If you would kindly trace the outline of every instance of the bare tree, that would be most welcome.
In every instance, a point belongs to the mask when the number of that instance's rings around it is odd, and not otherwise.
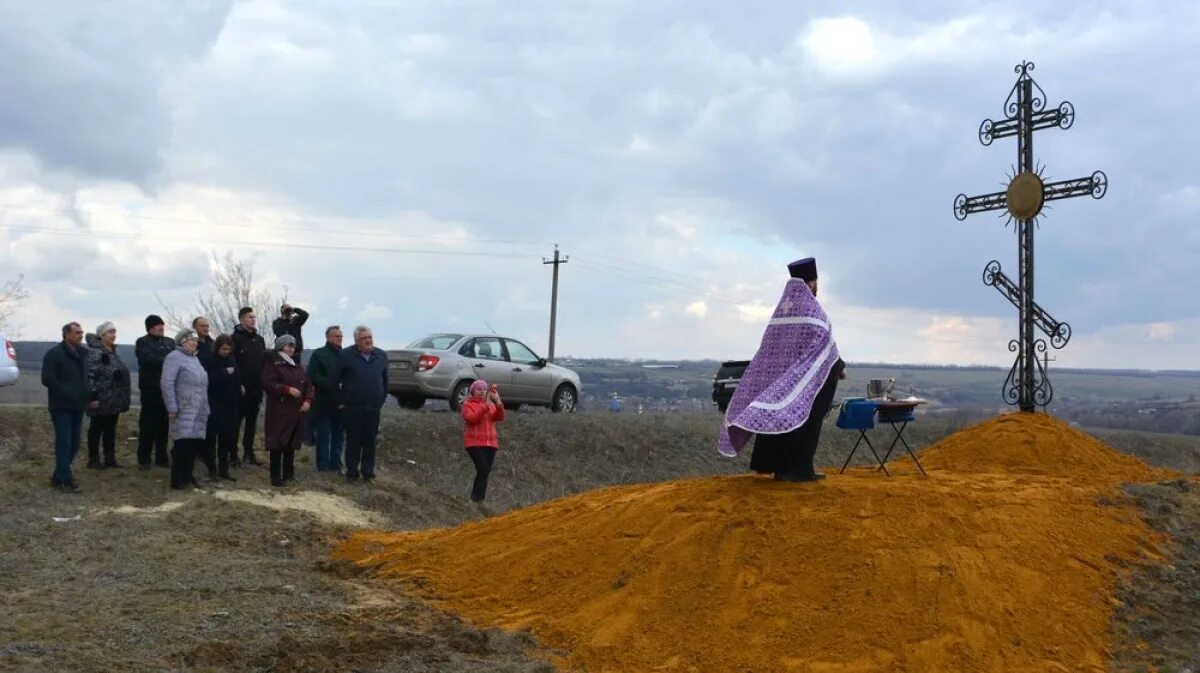
[[[16,279],[7,282],[0,287],[0,332],[16,331],[15,326],[10,322],[18,307],[28,296],[28,292],[23,285],[23,275],[18,275]],[[16,335],[12,333],[8,333],[10,337]]]
[[[260,316],[259,325],[267,325],[276,317],[280,307],[287,297],[287,287],[283,288],[282,296],[278,297],[265,287],[255,285],[254,260],[236,258],[231,251],[221,255],[213,251],[210,255],[211,265],[211,275],[208,288],[198,293],[195,303],[183,314],[158,298],[167,326],[176,330],[190,326],[195,316],[203,316],[209,319],[214,334],[230,333],[238,322],[238,311],[245,306],[253,307]]]

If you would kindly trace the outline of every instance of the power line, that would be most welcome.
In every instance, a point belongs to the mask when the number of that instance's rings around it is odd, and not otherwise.
[[[614,274],[630,280],[634,280],[659,287],[679,291],[685,291],[706,297],[721,297],[739,301],[743,303],[753,303],[762,299],[757,296],[752,296],[741,291],[705,287],[664,278],[645,272],[624,268],[612,263],[602,262],[586,258],[583,261],[592,266],[594,270]]]
[[[713,290],[701,290],[664,283],[644,275],[630,273],[613,267],[598,266],[593,260],[581,260],[577,258],[574,260],[580,268],[607,277],[616,277],[635,282],[643,286],[649,286],[677,293],[687,292],[694,296],[699,295],[705,298],[734,307],[762,300],[748,300],[744,301],[737,298],[721,294]]]
[[[578,248],[576,249],[588,255],[608,260],[621,264],[635,266],[648,266],[642,263],[613,256],[587,249]],[[654,272],[667,276],[674,276],[688,282],[693,282],[697,279],[695,276],[656,267]]]
[[[615,271],[611,268],[595,266],[593,261],[574,258],[579,269],[610,278],[615,277],[622,278],[643,285],[647,285],[677,293],[685,291],[685,289],[650,281],[647,278]],[[975,342],[962,339],[926,335],[917,330],[892,327],[888,327],[888,333],[892,335],[901,334],[928,342],[951,345],[974,344]],[[732,308],[739,309],[748,304],[756,303],[763,306],[769,306],[759,298],[749,301],[742,301],[719,294],[714,291],[708,291],[705,296],[714,303]]]
[[[119,218],[152,222],[187,224],[205,228],[220,227],[244,229],[249,226],[262,230],[283,232],[307,231],[337,235],[386,236],[408,236],[374,229],[351,229],[300,224],[276,225],[254,223],[252,218],[246,218],[250,223],[217,222],[201,219],[158,216],[121,212]],[[535,245],[536,241],[488,239],[472,236],[468,239],[453,237],[437,237],[421,234],[421,240],[427,241],[481,243],[492,245]],[[11,204],[0,204],[0,209],[41,211],[67,215],[83,214],[93,217],[107,214],[85,209],[73,209]]]
[[[467,256],[524,259],[537,258],[541,256],[535,253],[510,253],[475,251],[441,250],[422,248],[397,248],[374,246],[363,246],[308,244],[272,241],[242,241],[215,239],[197,240],[155,236],[150,238],[150,242],[165,242],[183,244],[218,246],[239,246],[253,248],[305,249],[321,251],[374,252],[393,254],[444,256]],[[61,229],[45,229],[15,225],[0,225],[0,230],[11,230],[65,236],[128,240],[146,240],[145,236],[133,234],[122,234],[117,232],[77,231]]]

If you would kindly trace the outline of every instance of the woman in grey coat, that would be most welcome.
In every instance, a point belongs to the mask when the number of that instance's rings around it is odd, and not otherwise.
[[[131,382],[130,371],[120,356],[116,344],[116,328],[112,322],[105,322],[96,328],[96,333],[86,335],[90,401],[97,403],[87,411],[90,421],[88,432],[88,469],[118,468],[115,453],[117,427],[119,416],[129,410],[131,399]],[[103,448],[103,463],[101,459],[101,444]]]
[[[176,335],[177,349],[167,356],[164,362],[161,383],[163,398],[171,423],[171,431],[174,438],[171,465],[171,489],[180,490],[199,485],[193,476],[193,466],[196,455],[204,450],[209,412],[208,393],[208,375],[196,354],[198,347],[198,338],[196,332],[185,328]]]

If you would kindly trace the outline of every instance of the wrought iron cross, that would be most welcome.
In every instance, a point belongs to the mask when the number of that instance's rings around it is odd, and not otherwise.
[[[1019,335],[1008,344],[1017,357],[1004,383],[1004,397],[1009,404],[1017,404],[1022,411],[1033,412],[1038,405],[1045,406],[1053,398],[1053,390],[1037,354],[1047,352],[1047,341],[1035,337],[1034,328],[1041,329],[1055,349],[1062,349],[1070,340],[1071,330],[1067,323],[1057,321],[1034,301],[1034,231],[1046,202],[1086,195],[1099,199],[1106,194],[1108,183],[1104,173],[1098,170],[1088,177],[1052,182],[1043,182],[1040,168],[1035,170],[1032,145],[1033,131],[1056,127],[1066,130],[1074,123],[1075,112],[1071,103],[1064,102],[1054,109],[1046,110],[1046,95],[1029,74],[1036,67],[1030,62],[1023,62],[1013,70],[1019,75],[1004,104],[1005,118],[999,121],[984,119],[978,131],[980,141],[985,147],[998,138],[1017,137],[1018,161],[1006,190],[972,197],[960,193],[954,200],[954,216],[960,221],[973,213],[1005,209],[1009,221],[1015,221],[1018,241],[1019,282],[1015,284],[1002,272],[1000,263],[993,259],[984,268],[983,281],[1003,294],[1019,311]]]

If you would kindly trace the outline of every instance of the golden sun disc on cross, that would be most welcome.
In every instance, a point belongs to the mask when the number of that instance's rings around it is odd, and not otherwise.
[[[1039,214],[1044,204],[1044,184],[1042,180],[1035,172],[1020,172],[1009,183],[1006,194],[1008,211],[1016,220],[1031,220]]]

